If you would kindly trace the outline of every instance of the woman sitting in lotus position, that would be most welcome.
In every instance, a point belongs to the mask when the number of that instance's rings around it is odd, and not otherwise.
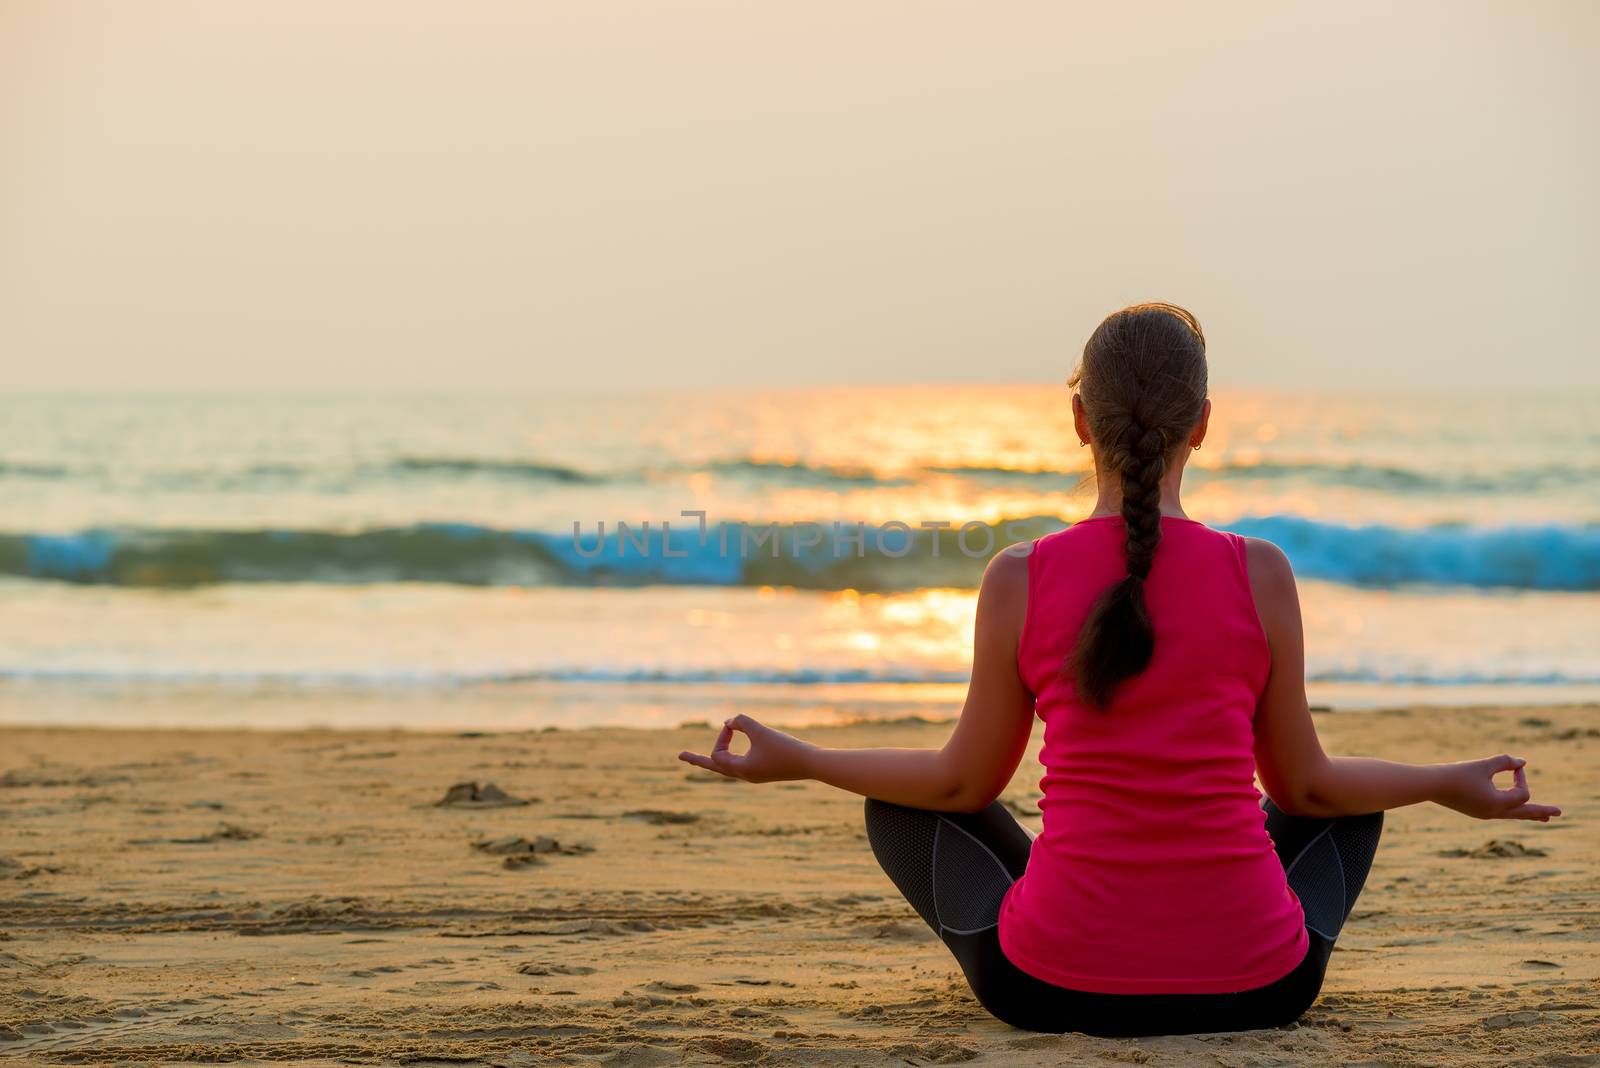
[[[1474,817],[1549,821],[1560,809],[1531,802],[1522,760],[1507,755],[1428,767],[1324,754],[1306,704],[1301,613],[1290,564],[1273,544],[1211,529],[1183,515],[1179,492],[1187,454],[1203,444],[1210,412],[1204,337],[1192,314],[1158,302],[1115,312],[1091,336],[1071,385],[1077,435],[1092,449],[1100,496],[1089,519],[994,557],[980,585],[970,692],[953,735],[941,749],[826,750],[739,715],[725,724],[710,755],[680,753],[690,764],[752,782],[813,779],[866,796],[866,829],[875,856],[899,890],[952,951],[980,1004],[1000,1020],[1028,1030],[1124,1036],[1237,1030],[1286,1025],[1316,999],[1334,943],[1373,862],[1385,810],[1430,800]],[[1025,753],[1035,712],[1044,722],[1041,834],[1034,840],[996,800]],[[730,751],[734,731],[749,736],[747,753]]]

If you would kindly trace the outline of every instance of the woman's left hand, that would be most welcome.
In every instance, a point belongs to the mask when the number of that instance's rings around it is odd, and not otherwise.
[[[725,721],[709,756],[687,751],[680,752],[678,758],[682,761],[733,778],[755,783],[808,779],[807,758],[813,747],[797,738],[759,723],[749,716],[741,714]],[[749,750],[742,754],[734,754],[729,748],[735,732],[746,734],[750,742]]]

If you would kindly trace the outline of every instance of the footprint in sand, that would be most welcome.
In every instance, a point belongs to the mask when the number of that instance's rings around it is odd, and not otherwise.
[[[0,857],[0,879],[8,879],[23,880],[30,879],[42,874],[52,874],[58,872],[60,868],[41,865],[27,865],[10,858]]]
[[[444,807],[478,809],[529,805],[531,801],[511,796],[491,782],[480,785],[475,782],[462,782],[453,785],[447,790],[443,798],[434,803],[434,807]]]
[[[594,846],[581,843],[563,843],[552,837],[540,835],[531,841],[521,836],[510,836],[471,843],[474,849],[487,854],[504,857],[503,866],[508,869],[516,870],[545,863],[541,857],[550,854],[578,855],[594,851]]]
[[[167,840],[173,844],[209,844],[221,841],[243,841],[263,837],[261,832],[230,823],[223,823],[215,830],[204,835],[186,838],[174,838]]]
[[[793,988],[795,984],[786,980],[775,981],[769,978],[758,978],[737,977],[727,980],[715,980],[717,986],[732,986],[736,985],[765,987],[774,985],[786,988]]]
[[[596,972],[595,968],[587,966],[540,962],[530,962],[518,966],[517,973],[536,976],[548,976],[557,975],[576,976],[592,974]]]
[[[653,981],[645,985],[645,989],[665,993],[694,993],[699,992],[701,988],[697,985],[690,983],[678,983],[667,981]]]
[[[689,1039],[684,1045],[685,1052],[705,1053],[726,1062],[737,1063],[753,1063],[765,1060],[772,1049],[765,1044],[748,1038],[728,1036],[708,1036]]]
[[[1536,847],[1530,847],[1513,840],[1496,840],[1491,840],[1472,850],[1459,849],[1443,850],[1439,855],[1452,858],[1497,859],[1528,857],[1542,857],[1547,855],[1547,851]]]
[[[928,941],[937,937],[924,925],[917,925],[889,922],[863,925],[856,929],[867,937],[894,941],[917,942]]]
[[[979,1055],[978,1050],[944,1039],[915,1044],[897,1043],[888,1047],[882,1051],[909,1063],[936,1064],[953,1064],[973,1060]]]
[[[656,809],[640,809],[627,811],[623,813],[624,818],[640,819],[653,825],[682,825],[695,823],[699,821],[701,817],[698,813],[673,811]]]
[[[679,1051],[651,1045],[636,1043],[622,1046],[607,1054],[603,1059],[603,1063],[609,1068],[663,1068],[667,1065],[677,1065],[683,1062]]]

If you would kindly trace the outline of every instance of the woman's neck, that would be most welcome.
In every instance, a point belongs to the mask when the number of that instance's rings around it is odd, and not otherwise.
[[[1097,477],[1098,494],[1096,504],[1089,517],[1120,515],[1122,499],[1120,488],[1120,479],[1110,479],[1102,475]],[[1162,480],[1159,508],[1162,515],[1188,519],[1181,505],[1180,498],[1181,469],[1170,473]]]

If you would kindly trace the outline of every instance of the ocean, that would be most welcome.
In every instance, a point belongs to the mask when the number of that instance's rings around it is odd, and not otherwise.
[[[523,727],[694,722],[744,707],[779,722],[958,710],[969,661],[975,586],[989,552],[1082,518],[1095,500],[1062,385],[1012,385],[522,396],[483,392],[448,396],[10,396],[0,401],[0,720],[36,719],[42,706],[76,722],[237,726]],[[1301,578],[1312,702],[1340,707],[1600,700],[1600,397],[1218,391],[1207,446],[1191,456],[1184,505],[1193,518],[1281,544]],[[490,723],[461,722],[446,697],[463,690],[512,692]],[[223,700],[163,702],[162,693],[199,687]],[[284,695],[322,695],[303,716]]]

